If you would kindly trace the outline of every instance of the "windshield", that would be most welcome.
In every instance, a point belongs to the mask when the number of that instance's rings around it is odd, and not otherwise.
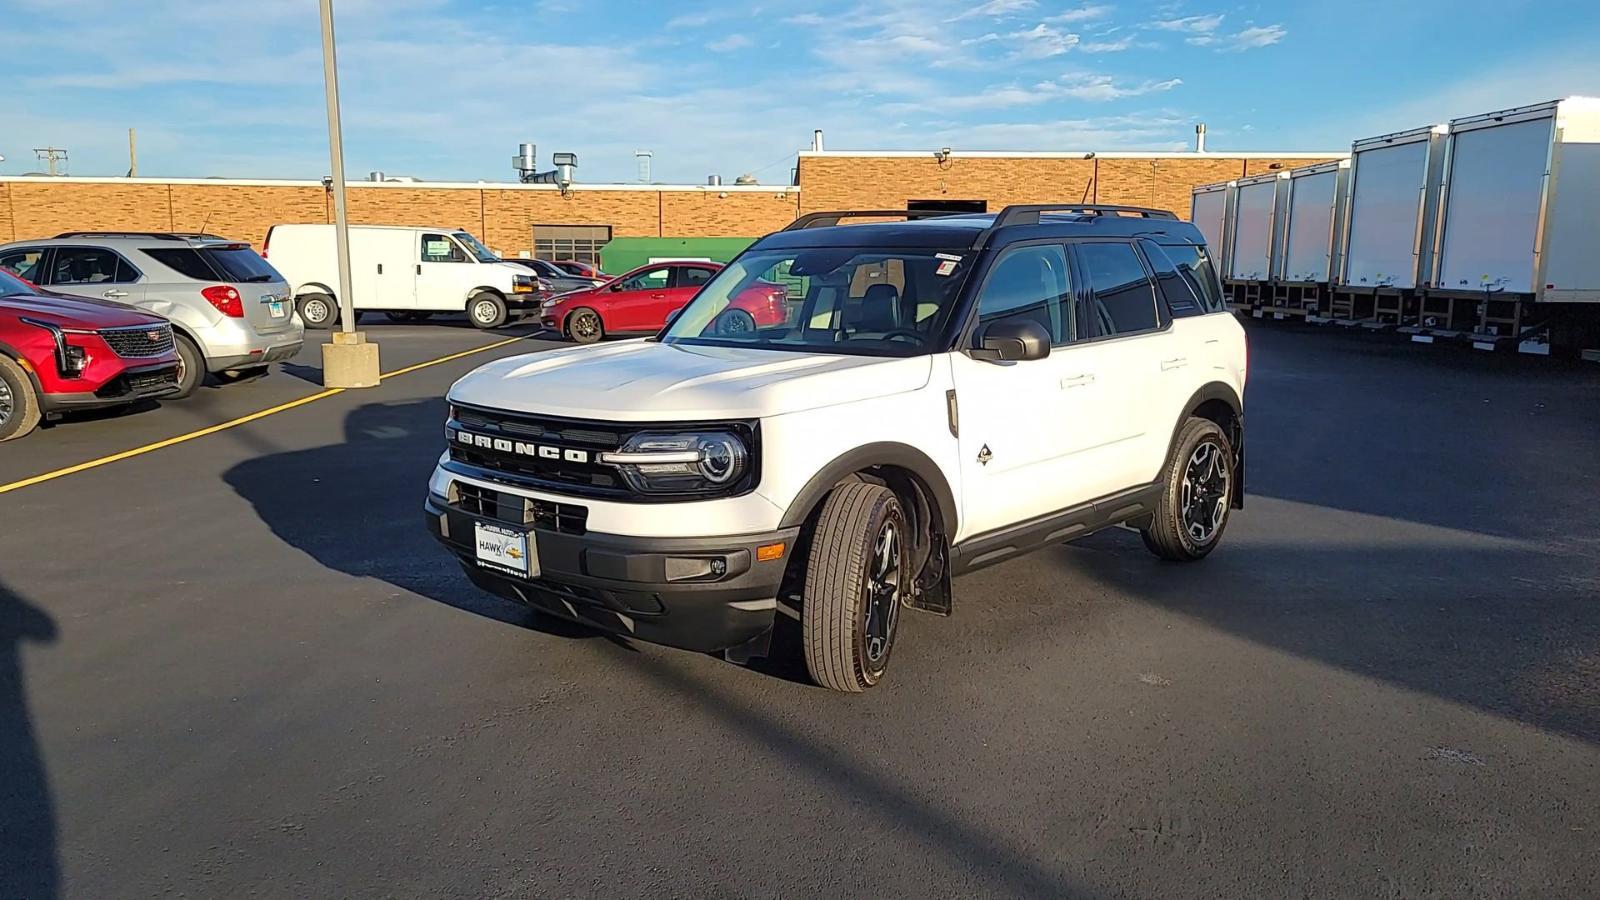
[[[7,296],[17,294],[30,294],[34,293],[29,284],[5,271],[0,269],[0,296]]]
[[[743,347],[865,355],[910,356],[934,351],[972,262],[970,249],[806,248],[747,252],[725,267],[701,289],[664,332],[662,342],[693,345]]]
[[[454,237],[466,246],[479,262],[488,263],[500,261],[499,257],[470,234],[464,231],[453,232]]]

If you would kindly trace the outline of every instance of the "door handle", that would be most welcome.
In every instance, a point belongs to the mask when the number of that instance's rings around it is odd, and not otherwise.
[[[421,267],[419,262],[416,266],[416,273],[417,275],[421,275]]]
[[[654,293],[650,295],[652,299],[664,299],[666,295],[662,293]]]
[[[1096,380],[1094,374],[1081,374],[1075,376],[1065,377],[1060,380],[1060,387],[1064,389],[1091,384]]]
[[[383,274],[383,264],[378,262],[377,267],[377,274]]]
[[[121,298],[129,295],[127,291],[112,289],[104,292],[103,296],[107,298]]]
[[[1161,370],[1166,371],[1183,367],[1187,365],[1187,359],[1180,357],[1161,361]]]

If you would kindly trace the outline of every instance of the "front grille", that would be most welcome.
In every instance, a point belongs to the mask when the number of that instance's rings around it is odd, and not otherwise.
[[[162,370],[153,372],[124,373],[108,382],[95,392],[96,396],[105,399],[120,397],[131,394],[146,394],[178,384],[177,370],[175,365]]]
[[[447,500],[450,505],[468,514],[521,524],[544,530],[577,535],[585,534],[588,508],[580,504],[559,503],[516,495],[464,482],[452,482]]]
[[[450,458],[467,465],[504,473],[559,490],[565,488],[591,494],[621,496],[629,492],[616,467],[597,462],[600,453],[620,449],[631,426],[612,426],[605,423],[572,421],[456,407],[455,417],[447,428]],[[461,433],[494,439],[493,446],[468,445],[459,440]]]
[[[99,330],[98,334],[117,356],[124,358],[149,358],[166,354],[174,350],[174,337],[170,326],[165,324],[125,327]]]

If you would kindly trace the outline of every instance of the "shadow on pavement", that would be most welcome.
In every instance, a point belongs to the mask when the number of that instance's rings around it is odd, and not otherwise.
[[[56,626],[49,616],[0,584],[0,898],[51,898],[59,895],[60,881],[58,868],[54,811],[45,768],[36,740],[24,690],[20,648],[24,642],[52,643],[57,639]]]

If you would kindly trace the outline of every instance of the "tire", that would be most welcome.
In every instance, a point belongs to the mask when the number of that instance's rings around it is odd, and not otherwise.
[[[852,481],[835,488],[827,498],[811,535],[802,608],[802,631],[805,659],[810,676],[821,686],[841,692],[862,692],[878,683],[886,671],[896,634],[903,589],[910,587],[910,555],[903,550],[907,524],[897,496],[885,486]]]
[[[567,333],[570,338],[580,344],[592,344],[601,340],[606,335],[603,321],[597,312],[589,308],[580,308],[570,313],[565,324]]]
[[[468,318],[475,327],[486,330],[502,327],[509,320],[509,310],[503,298],[492,292],[484,291],[475,295],[468,301],[467,308]]]
[[[1147,548],[1160,558],[1175,561],[1196,561],[1208,555],[1220,542],[1228,521],[1236,475],[1236,459],[1228,437],[1216,423],[1203,418],[1189,418],[1179,431],[1164,469],[1161,498],[1148,526],[1140,530]]]
[[[334,298],[327,294],[314,292],[305,294],[298,298],[297,308],[303,321],[308,329],[325,330],[332,328],[338,323],[339,311]]]
[[[0,354],[0,443],[22,437],[34,430],[41,418],[41,408],[31,380],[18,363],[6,356]]]
[[[753,316],[746,310],[731,308],[721,313],[717,318],[716,333],[720,335],[728,335],[747,334],[755,330],[755,322]]]
[[[204,381],[206,373],[205,359],[198,347],[192,340],[179,333],[175,338],[176,348],[180,363],[178,392],[169,395],[167,399],[182,399],[191,396]]]

